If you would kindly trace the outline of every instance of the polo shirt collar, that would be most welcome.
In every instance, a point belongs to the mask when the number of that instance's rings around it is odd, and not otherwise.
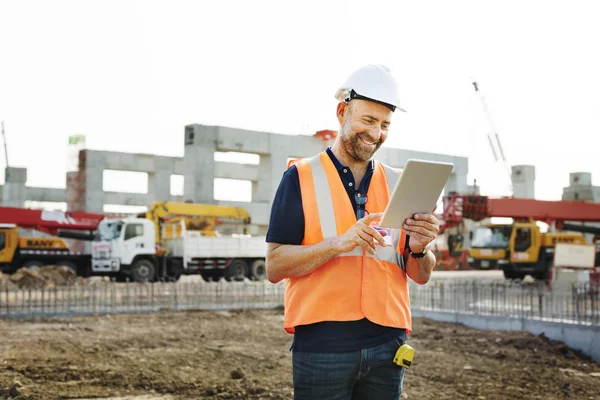
[[[349,167],[345,166],[336,158],[331,149],[331,145],[330,147],[327,147],[326,151],[329,156],[334,164],[337,170],[340,171],[344,169]],[[375,163],[374,159],[371,159],[369,165],[368,171],[373,171],[375,167]]]

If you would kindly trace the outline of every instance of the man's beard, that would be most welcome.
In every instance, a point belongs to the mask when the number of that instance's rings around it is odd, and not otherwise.
[[[366,162],[370,160],[378,149],[382,146],[382,141],[380,140],[375,143],[375,147],[371,150],[366,149],[361,141],[361,136],[368,142],[373,141],[365,132],[353,132],[353,131],[348,120],[342,128],[343,132],[340,138],[343,147],[351,158],[359,162]]]

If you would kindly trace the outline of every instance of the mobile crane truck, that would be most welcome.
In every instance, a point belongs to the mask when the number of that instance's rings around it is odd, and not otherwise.
[[[241,280],[245,278],[260,280],[266,279],[265,261],[267,246],[264,236],[252,236],[244,233],[240,234],[222,235],[214,229],[216,225],[229,222],[246,227],[250,222],[250,216],[245,209],[236,207],[213,205],[170,202],[154,202],[148,212],[139,214],[132,218],[122,219],[106,219],[100,222],[96,236],[92,245],[92,268],[94,275],[110,276],[119,281],[149,282],[158,280],[177,281],[183,274],[198,274],[207,279],[223,277],[228,280]]]
[[[454,194],[445,199],[447,207],[443,219],[457,225],[464,218],[480,222],[491,217],[513,218],[514,222],[509,224],[491,224],[481,223],[472,233],[471,243],[468,253],[468,264],[474,269],[502,269],[506,279],[523,279],[527,274],[536,279],[547,280],[552,267],[555,248],[557,243],[582,244],[587,242],[583,233],[600,235],[600,228],[587,225],[580,225],[573,223],[600,223],[600,203],[565,200],[557,201],[511,198],[494,199],[478,195],[460,195]],[[537,221],[543,222],[554,228],[548,232],[541,232]],[[460,213],[455,212],[455,203],[460,203]],[[600,264],[600,251],[596,261]]]
[[[91,254],[84,254],[83,252],[73,251],[63,239],[56,237],[62,230],[66,234],[62,237],[70,237],[87,236],[82,232],[92,232],[97,228],[98,224],[105,216],[101,214],[78,212],[47,211],[13,207],[0,207],[0,272],[7,273],[14,273],[20,268],[36,269],[45,265],[55,265],[68,267],[78,275],[84,277],[90,276],[91,270]],[[27,235],[24,230],[30,231]]]

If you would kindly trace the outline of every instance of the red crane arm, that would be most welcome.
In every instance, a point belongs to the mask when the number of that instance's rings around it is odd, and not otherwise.
[[[531,218],[534,220],[549,223],[567,221],[596,222],[600,222],[600,203],[593,203],[581,201],[545,201],[530,199],[521,199],[508,198],[504,199],[488,199],[488,203],[489,213],[493,216],[519,218]]]
[[[104,214],[89,213],[77,211],[72,212],[50,211],[36,210],[20,208],[4,207],[0,207],[0,223],[15,224],[23,228],[30,229],[35,229],[52,235],[56,235],[58,229],[74,230],[95,230],[101,220],[105,218]]]
[[[449,226],[460,222],[463,218],[478,221],[492,217],[507,217],[517,219],[530,219],[547,223],[569,221],[592,222],[600,222],[600,203],[594,203],[582,201],[550,201],[530,199],[506,198],[491,199],[485,196],[473,195],[459,195],[453,194],[445,198],[444,214],[442,218]]]

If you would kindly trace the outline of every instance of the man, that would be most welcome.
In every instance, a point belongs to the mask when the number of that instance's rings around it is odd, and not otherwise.
[[[353,73],[335,95],[339,101],[336,111],[340,129],[333,145],[316,157],[298,161],[284,173],[273,203],[268,234],[267,277],[273,284],[286,278],[284,329],[294,335],[292,347],[293,380],[296,399],[399,399],[402,391],[404,369],[392,362],[397,349],[406,342],[406,335],[411,329],[411,323],[407,276],[419,284],[427,283],[436,260],[429,246],[439,232],[439,223],[433,215],[418,215],[406,221],[403,230],[381,230],[376,227],[389,200],[391,190],[399,177],[398,172],[374,160],[373,156],[387,138],[393,112],[399,108],[397,83],[387,68],[379,65],[366,65]]]

